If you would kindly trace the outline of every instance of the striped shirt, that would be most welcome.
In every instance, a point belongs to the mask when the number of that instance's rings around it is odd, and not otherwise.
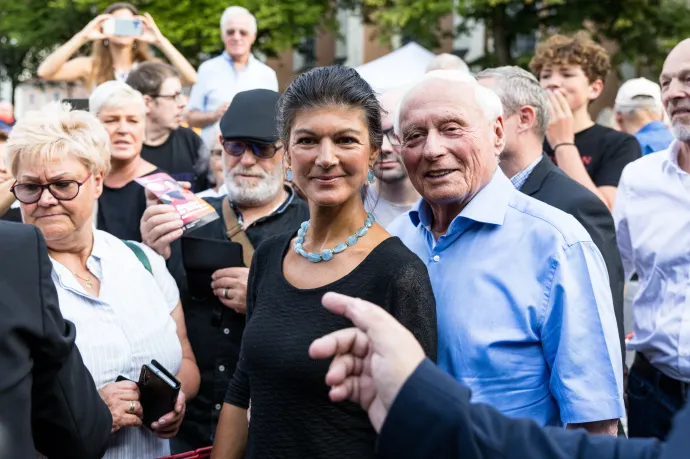
[[[534,169],[540,162],[543,158],[543,155],[540,155],[537,159],[526,168],[516,174],[512,177],[510,179],[511,182],[515,188],[515,189],[520,190],[531,174]]]
[[[76,344],[98,388],[114,382],[119,374],[138,382],[141,366],[155,359],[172,373],[177,374],[182,361],[181,345],[176,333],[176,323],[170,314],[179,303],[179,291],[162,258],[146,246],[139,244],[150,260],[153,276],[146,269],[138,258],[122,241],[103,231],[94,230],[94,246],[86,264],[88,269],[100,282],[100,293],[97,298],[86,292],[71,271],[53,259],[53,280],[58,292],[61,311],[64,317],[74,323],[77,331]],[[155,458],[171,454],[168,440],[158,438],[144,426],[123,428],[112,435],[105,459],[124,459]]]

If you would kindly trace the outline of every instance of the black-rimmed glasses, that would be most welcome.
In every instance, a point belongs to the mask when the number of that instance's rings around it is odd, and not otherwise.
[[[168,95],[164,95],[160,94],[152,96],[154,98],[163,98],[170,99],[174,102],[179,102],[181,99],[183,95],[182,93],[175,93],[177,94]]]
[[[392,128],[385,130],[383,133],[391,144],[391,145],[395,147],[399,147],[402,145],[395,134],[393,128]]]
[[[249,148],[255,156],[260,159],[269,159],[274,157],[277,152],[282,146],[276,146],[273,144],[259,144],[254,142],[241,140],[224,140],[222,144],[225,152],[232,156],[238,157],[243,155]]]
[[[21,183],[15,183],[10,190],[17,200],[25,204],[33,204],[39,201],[46,188],[54,198],[60,201],[69,201],[74,199],[78,196],[81,186],[88,181],[92,174],[90,174],[81,182],[74,180],[60,180],[45,184]]]

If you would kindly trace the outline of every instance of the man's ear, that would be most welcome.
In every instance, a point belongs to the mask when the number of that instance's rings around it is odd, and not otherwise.
[[[536,113],[535,108],[529,105],[525,105],[520,108],[518,113],[520,122],[520,131],[523,132],[529,131],[533,129],[535,125],[536,121]]]
[[[493,131],[493,142],[495,150],[495,156],[498,157],[503,150],[505,146],[505,132],[504,128],[503,117],[499,116],[494,122],[492,129]]]
[[[604,83],[600,78],[589,84],[589,89],[588,100],[592,101],[596,99],[600,96],[602,92],[604,87]]]
[[[143,98],[145,103],[146,111],[147,115],[151,113],[152,109],[152,106],[154,102],[154,98],[148,95],[144,95]]]

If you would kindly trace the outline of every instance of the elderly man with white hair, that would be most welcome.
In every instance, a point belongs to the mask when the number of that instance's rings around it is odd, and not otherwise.
[[[187,117],[190,127],[203,128],[201,136],[209,149],[213,147],[215,130],[220,119],[237,93],[253,89],[267,89],[278,92],[278,83],[275,71],[255,58],[251,52],[251,48],[257,37],[257,23],[255,17],[245,8],[238,6],[232,6],[225,9],[220,20],[221,37],[226,48],[222,54],[205,62],[199,67],[197,81],[191,91]]]
[[[472,390],[474,402],[489,403],[511,417],[529,417],[542,425],[564,425],[585,428],[591,432],[616,435],[618,418],[624,415],[621,354],[606,267],[603,258],[584,228],[570,215],[518,192],[498,166],[498,158],[505,144],[502,106],[497,94],[479,85],[473,77],[454,71],[434,71],[409,90],[398,105],[394,128],[402,143],[402,155],[410,179],[423,198],[417,208],[398,218],[386,229],[398,237],[427,264],[437,303],[439,366]]]
[[[622,131],[635,136],[640,144],[643,155],[663,150],[667,148],[673,140],[673,135],[664,121],[664,109],[661,98],[661,90],[659,85],[645,78],[635,78],[627,81],[620,87],[616,97],[614,108],[616,120]]]

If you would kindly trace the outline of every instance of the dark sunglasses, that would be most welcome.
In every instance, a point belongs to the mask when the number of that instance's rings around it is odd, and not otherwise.
[[[54,198],[60,201],[69,201],[75,199],[79,193],[81,186],[88,181],[92,174],[90,174],[81,182],[74,180],[60,180],[45,184],[35,184],[27,183],[25,184],[15,183],[10,190],[17,200],[25,204],[32,204],[38,202],[46,188]]]
[[[249,148],[258,159],[268,159],[273,158],[282,145],[277,147],[273,144],[259,144],[254,142],[241,140],[224,140],[222,144],[224,151],[230,155],[236,157],[242,156]]]

